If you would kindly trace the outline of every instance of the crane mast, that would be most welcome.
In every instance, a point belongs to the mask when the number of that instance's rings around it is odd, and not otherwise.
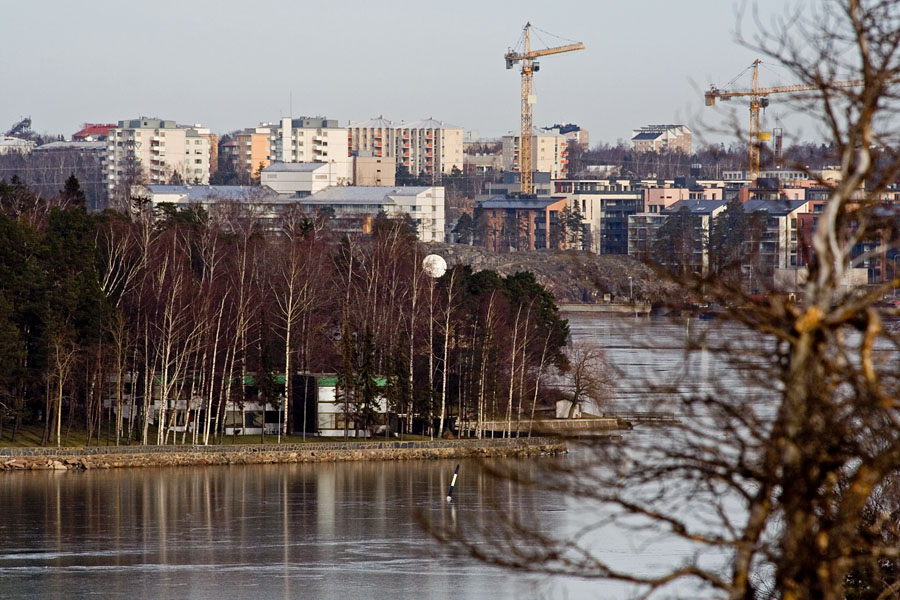
[[[760,128],[760,109],[768,106],[769,102],[768,95],[782,93],[809,91],[820,89],[820,85],[806,84],[800,84],[760,88],[758,80],[758,68],[761,61],[757,58],[752,64],[752,85],[750,90],[722,90],[712,86],[705,94],[705,106],[714,106],[717,98],[726,99],[738,97],[749,97],[750,101],[749,158],[749,177],[752,183],[759,178],[760,170],[760,144],[762,140]],[[830,83],[827,87],[839,89],[854,87],[862,84],[862,80],[851,80]]]
[[[524,27],[523,40],[523,47],[520,53],[509,49],[505,56],[507,70],[511,69],[515,63],[521,62],[521,131],[519,143],[519,156],[520,190],[523,195],[534,194],[533,175],[534,162],[533,149],[533,106],[536,102],[533,85],[533,73],[539,70],[539,63],[534,59],[543,56],[584,49],[584,44],[579,42],[535,51],[531,51],[530,32],[531,26],[529,21]]]

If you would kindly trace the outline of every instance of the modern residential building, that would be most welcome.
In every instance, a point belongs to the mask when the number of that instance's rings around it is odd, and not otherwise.
[[[687,155],[691,154],[692,146],[692,135],[690,129],[683,125],[650,125],[633,130],[631,139],[635,152],[660,152],[664,150],[671,152],[681,152]]]
[[[310,212],[326,211],[332,214],[338,231],[369,233],[375,218],[382,213],[388,216],[408,215],[412,219],[419,240],[427,242],[443,242],[445,225],[445,191],[443,187],[414,186],[396,187],[370,186],[333,186],[301,199],[301,204]]]
[[[404,167],[411,175],[421,175],[432,178],[436,183],[442,175],[450,174],[456,167],[461,173],[464,167],[463,154],[463,145],[464,133],[462,128],[445,122],[431,118],[397,124],[382,116],[375,119],[359,122],[351,122],[348,128],[348,138],[351,152],[371,152],[373,156],[394,157],[398,167]]]
[[[795,285],[803,276],[798,268],[802,262],[800,232],[802,225],[802,215],[810,212],[810,204],[809,200],[763,199],[747,200],[743,205],[745,212],[757,215],[759,226],[750,239],[744,242],[750,246],[748,254],[753,257],[743,265],[744,278],[751,292],[766,290],[773,285],[791,288],[791,278]],[[865,271],[863,268],[861,285],[866,283]]]
[[[554,181],[554,199],[561,198],[565,199],[570,209],[576,209],[580,212],[585,233],[582,239],[583,248],[599,254],[628,254],[628,216],[644,211],[644,189],[636,182],[626,179],[598,180],[564,180]]]
[[[688,211],[693,227],[693,232],[690,246],[685,245],[681,250],[685,255],[680,257],[692,272],[705,275],[709,267],[709,238],[714,218],[726,208],[727,202],[721,199],[702,199],[692,198],[677,201],[669,205],[661,212],[645,212],[630,216],[628,220],[629,231],[628,244],[628,255],[640,260],[652,260],[665,264],[666,258],[653,251],[659,228],[664,224],[666,219],[683,211]]]
[[[472,154],[466,153],[464,156],[464,165],[463,172],[468,175],[485,175],[501,172],[503,163],[502,158],[502,153],[491,154],[487,153],[477,154]]]
[[[311,162],[332,163],[340,177],[349,179],[351,175],[349,156],[348,134],[346,129],[339,127],[337,120],[320,117],[311,118],[305,117],[295,118],[285,117],[278,122],[261,124],[258,129],[265,128],[269,130],[269,164],[277,162],[290,163],[307,163]]]
[[[397,125],[395,133],[396,147],[395,155],[398,165],[406,168],[410,174],[421,174],[439,181],[441,175],[450,174],[454,168],[461,172],[464,168],[463,157],[463,128],[431,118],[403,123]]]
[[[533,163],[534,171],[549,173],[552,179],[562,179],[567,176],[568,154],[568,140],[566,136],[560,133],[559,129],[543,129],[535,128],[532,135],[533,153]],[[520,134],[511,132],[502,138],[503,171],[519,171],[519,154]]]
[[[495,182],[489,181],[485,183],[484,190],[484,194],[476,195],[475,202],[485,200],[499,196],[510,196],[518,194],[520,190],[521,177],[521,173],[508,171],[503,173],[500,182]],[[550,198],[553,191],[553,183],[550,177],[550,173],[544,172],[534,172],[533,176],[534,192],[533,196],[540,198]]]
[[[351,153],[360,153],[369,152],[372,157],[396,157],[395,131],[396,126],[393,122],[382,115],[376,118],[358,122],[351,121],[347,127],[349,148]]]
[[[560,214],[566,207],[566,200],[546,197],[532,197],[526,198],[506,196],[499,196],[476,203],[474,211],[477,233],[480,243],[491,251],[498,252],[523,251],[558,248],[564,245],[560,220]]]
[[[567,140],[579,146],[585,150],[589,150],[589,134],[588,130],[582,128],[578,125],[573,123],[563,123],[561,124],[555,124],[549,129],[558,129],[561,134],[565,136]]]
[[[318,377],[316,381],[317,387],[316,422],[317,434],[321,436],[334,437],[340,437],[346,435],[350,437],[372,437],[375,431],[363,429],[361,424],[356,421],[355,417],[359,412],[359,408],[340,399],[337,392],[339,381],[337,376],[331,377]],[[372,408],[374,412],[375,427],[380,427],[383,431],[388,413],[387,401],[384,395],[379,391],[374,400]],[[387,384],[387,378],[375,377],[374,382],[378,388],[384,388]]]
[[[708,187],[693,185],[689,187],[647,187],[643,189],[644,199],[644,210],[628,217],[628,255],[641,260],[652,259],[652,246],[657,230],[671,213],[669,209],[674,206],[688,206],[692,212],[700,218],[707,207],[713,210],[716,206],[704,204],[710,202],[719,202],[724,208],[724,189],[720,187]],[[708,260],[704,254],[696,264],[705,270]],[[708,224],[700,222],[702,232],[708,237]]]
[[[107,142],[106,180],[110,191],[114,190],[121,184],[130,184],[143,181],[152,184],[162,184],[177,181],[198,184],[208,184],[210,173],[210,160],[216,138],[209,130],[198,125],[190,126],[179,125],[175,121],[143,117],[136,119],[120,121],[115,129],[110,130]]]

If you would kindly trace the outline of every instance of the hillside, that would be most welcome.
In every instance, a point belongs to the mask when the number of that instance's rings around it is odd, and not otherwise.
[[[476,271],[491,269],[505,276],[521,271],[531,271],[539,282],[552,292],[559,303],[576,302],[591,303],[602,302],[605,294],[610,294],[613,301],[628,301],[630,293],[629,277],[633,277],[633,288],[635,299],[655,303],[666,299],[671,300],[673,294],[677,293],[675,286],[660,279],[652,269],[627,256],[617,255],[598,255],[586,252],[568,251],[535,251],[497,254],[480,247],[457,244],[427,244],[428,251],[441,255],[451,265],[459,263],[470,265]]]

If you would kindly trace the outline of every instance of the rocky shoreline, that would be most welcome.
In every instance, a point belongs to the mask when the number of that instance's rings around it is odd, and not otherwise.
[[[384,442],[341,442],[327,443],[211,446],[170,446],[156,447],[134,446],[74,448],[0,448],[0,472],[44,470],[78,470],[155,467],[268,464],[370,460],[411,460],[449,458],[552,455],[566,453],[566,441],[555,438],[521,438],[517,439],[446,440],[415,442],[388,441]]]

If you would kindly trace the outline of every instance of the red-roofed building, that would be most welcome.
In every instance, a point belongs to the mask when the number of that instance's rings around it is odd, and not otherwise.
[[[117,124],[98,124],[86,123],[81,131],[79,131],[72,135],[72,141],[105,141],[109,135],[109,131],[117,127]]]

